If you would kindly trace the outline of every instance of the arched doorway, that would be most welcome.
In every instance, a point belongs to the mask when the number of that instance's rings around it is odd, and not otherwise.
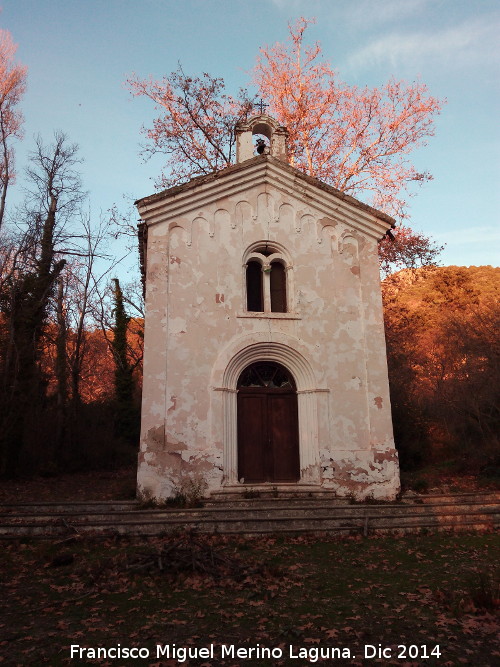
[[[245,483],[286,482],[297,482],[300,478],[299,440],[298,425],[297,393],[294,379],[287,369],[279,363],[268,361],[260,361],[247,366],[240,375],[237,385],[238,457],[238,479]]]

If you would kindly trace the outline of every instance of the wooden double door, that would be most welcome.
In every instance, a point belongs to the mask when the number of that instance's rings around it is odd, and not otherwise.
[[[246,483],[285,482],[297,482],[300,478],[297,396],[295,384],[291,374],[280,364],[268,362],[258,362],[250,366],[241,374],[238,384],[238,479]]]

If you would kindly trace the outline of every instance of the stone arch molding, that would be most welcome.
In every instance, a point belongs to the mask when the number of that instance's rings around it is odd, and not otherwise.
[[[243,253],[243,266],[250,260],[254,253],[258,252],[263,247],[268,246],[273,253],[276,253],[283,258],[287,267],[292,267],[292,259],[290,254],[283,244],[267,239],[263,239],[250,244]]]
[[[290,371],[293,376],[297,387],[299,432],[299,446],[301,477],[298,485],[320,485],[318,421],[318,393],[326,391],[317,386],[314,371],[307,358],[307,352],[301,349],[300,341],[284,334],[274,335],[275,340],[271,341],[255,334],[240,337],[221,352],[212,372],[212,388],[213,414],[216,420],[219,414],[223,428],[222,435],[223,453],[223,486],[233,488],[240,485],[237,476],[238,465],[237,454],[237,381],[243,370],[252,363],[260,361],[273,361],[281,364]]]
[[[292,374],[296,383],[297,391],[314,391],[314,376],[311,367],[301,354],[294,349],[281,343],[260,342],[244,348],[232,358],[224,372],[222,386],[232,390],[236,389],[238,379],[243,370],[253,363],[260,361],[270,361],[279,363],[286,367]]]

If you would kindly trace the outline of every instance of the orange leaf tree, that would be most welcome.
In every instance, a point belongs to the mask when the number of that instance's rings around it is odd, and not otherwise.
[[[244,90],[237,99],[225,93],[224,79],[211,77],[207,72],[200,77],[188,77],[179,65],[179,69],[157,82],[151,78],[142,80],[134,76],[126,82],[133,96],[145,96],[153,101],[160,114],[154,121],[152,128],[142,128],[148,140],[143,152],[146,157],[159,153],[167,156],[166,168],[157,181],[158,187],[169,187],[196,176],[216,171],[230,165],[234,161],[235,145],[235,124],[251,110],[251,105]]]
[[[410,185],[432,179],[430,173],[417,171],[408,158],[410,153],[434,134],[434,120],[441,107],[441,102],[428,94],[426,86],[418,82],[407,84],[393,79],[380,88],[359,88],[342,82],[329,63],[323,59],[319,44],[304,46],[304,33],[311,21],[301,17],[293,26],[289,26],[290,38],[288,43],[261,48],[253,73],[253,82],[258,88],[259,94],[269,102],[270,112],[289,130],[289,159],[293,166],[353,196],[360,197],[381,210],[404,219]],[[143,152],[147,156],[160,153],[167,157],[165,168],[157,182],[158,187],[171,187],[198,175],[210,173],[230,165],[235,159],[235,124],[250,113],[253,105],[243,90],[237,99],[226,94],[224,80],[205,74],[201,77],[188,77],[180,67],[161,81],[132,77],[127,83],[133,95],[147,97],[153,101],[159,114],[151,127],[143,130],[148,140]],[[402,267],[415,267],[434,262],[442,249],[426,237],[402,225],[396,233],[397,244],[383,243],[379,246],[383,271],[387,273]]]
[[[379,256],[381,272],[384,277],[396,271],[402,269],[416,269],[423,266],[435,265],[440,254],[444,247],[437,244],[431,239],[419,232],[414,231],[406,225],[399,225],[396,232],[390,236],[386,235],[379,244]]]
[[[27,68],[14,62],[15,53],[17,48],[8,32],[0,29],[0,227],[1,227],[4,215],[7,190],[14,177],[14,157],[10,141],[12,137],[20,137],[23,118],[21,114],[16,108],[25,90]]]
[[[301,17],[293,26],[289,25],[290,43],[261,48],[253,73],[253,82],[259,89],[260,94],[270,102],[270,111],[288,128],[290,159],[295,167],[345,192],[357,196],[366,192],[373,206],[392,214],[403,215],[408,187],[411,183],[421,183],[432,178],[430,174],[418,172],[407,157],[416,147],[424,145],[426,139],[434,134],[434,117],[440,112],[441,102],[428,94],[426,86],[419,82],[408,84],[392,79],[381,88],[360,88],[341,82],[329,63],[322,58],[320,44],[304,47],[304,32],[311,21]]]

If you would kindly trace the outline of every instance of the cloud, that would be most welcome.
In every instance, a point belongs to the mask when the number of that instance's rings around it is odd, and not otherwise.
[[[421,14],[433,0],[384,0],[375,2],[372,0],[359,0],[355,3],[350,3],[346,8],[345,15],[345,19],[358,26],[373,27],[378,24],[400,21],[417,14]]]
[[[316,15],[319,20],[329,18],[335,22],[339,20],[344,24],[350,24],[356,29],[368,26],[372,28],[378,24],[399,21],[423,12],[429,4],[436,0],[355,0],[355,2],[341,2],[337,0],[327,3],[322,0],[270,0],[271,4],[281,10],[287,11],[288,15],[297,12],[305,12],[306,16]]]
[[[452,63],[457,67],[498,62],[500,54],[498,39],[500,32],[499,22],[489,17],[483,17],[474,21],[469,21],[460,25],[434,31],[392,32],[372,41],[350,56],[347,61],[348,68],[357,70],[375,64],[390,64],[393,68],[406,64],[428,64],[431,60],[435,65],[444,64],[449,67]]]

